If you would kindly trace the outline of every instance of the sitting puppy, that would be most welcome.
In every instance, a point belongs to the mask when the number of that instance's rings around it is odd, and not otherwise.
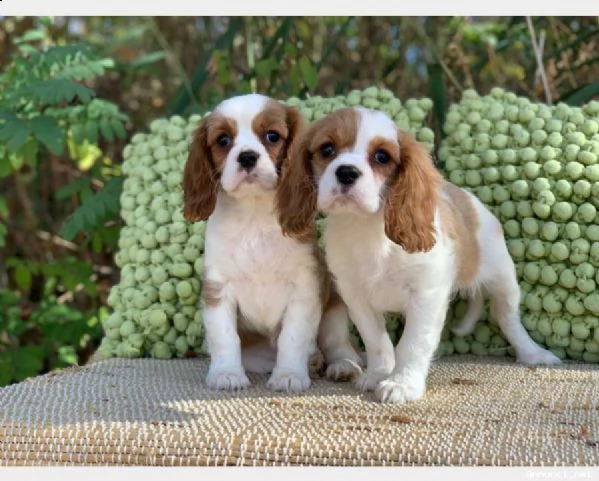
[[[313,124],[306,135],[298,157],[290,165],[290,171],[279,188],[279,220],[284,232],[294,238],[302,238],[311,227],[316,210],[320,210],[328,216],[325,237],[326,261],[366,347],[367,369],[357,382],[362,390],[374,390],[379,401],[399,403],[421,399],[425,392],[427,372],[439,342],[450,298],[459,291],[471,299],[469,310],[457,331],[464,335],[472,330],[483,309],[485,295],[489,295],[491,314],[514,349],[520,362],[528,364],[558,364],[560,360],[550,352],[535,344],[521,324],[519,314],[520,292],[514,266],[504,240],[501,224],[476,197],[444,180],[427,153],[411,134],[399,131],[393,121],[384,113],[361,108],[345,108],[332,113]],[[405,330],[395,350],[385,328],[384,312],[399,312],[405,315]]]
[[[305,229],[301,238],[292,239],[283,235],[275,213],[274,200],[281,172],[285,175],[290,153],[304,128],[300,111],[262,95],[251,94],[234,97],[220,103],[200,124],[194,136],[184,171],[184,216],[189,222],[208,219],[205,234],[203,285],[203,314],[207,347],[211,360],[206,382],[209,387],[220,389],[241,389],[250,384],[245,371],[272,372],[267,386],[273,390],[298,391],[307,389],[310,384],[308,363],[318,344],[328,366],[326,372],[327,378],[342,379],[360,373],[361,358],[351,345],[346,307],[332,289],[324,261],[319,259],[314,226]]]

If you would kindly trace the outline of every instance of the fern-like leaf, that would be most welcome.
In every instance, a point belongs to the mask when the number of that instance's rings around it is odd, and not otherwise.
[[[60,155],[64,148],[63,138],[64,136],[63,132],[54,118],[44,115],[33,117],[30,121],[31,128],[34,136],[39,141],[55,155]]]
[[[110,121],[104,118],[101,118],[99,122],[99,129],[101,134],[107,141],[112,142],[114,139],[114,133],[111,127]]]
[[[86,140],[96,144],[100,135],[106,140],[110,142],[114,140],[115,136],[123,140],[126,136],[124,124],[130,117],[120,112],[118,106],[111,102],[100,99],[93,99],[89,104],[78,109],[74,108],[70,108],[68,115],[70,121],[72,134],[75,141],[79,144]]]
[[[56,191],[55,196],[56,200],[63,201],[76,194],[80,192],[84,187],[89,187],[90,183],[90,179],[86,177],[82,177],[74,180]]]
[[[28,136],[29,132],[29,127],[26,122],[11,114],[7,114],[6,119],[4,123],[0,129],[0,142],[8,142],[12,138],[21,135],[24,131]]]
[[[101,190],[82,204],[65,222],[61,228],[60,235],[65,239],[71,241],[81,232],[93,232],[105,222],[109,216],[115,217],[118,213],[120,208],[120,197],[123,188],[124,176],[118,176],[110,179]]]
[[[14,117],[13,119],[6,121],[0,129],[0,142],[5,142],[8,153],[14,153],[20,150],[27,141],[31,131],[30,126],[22,120]]]
[[[87,103],[95,96],[95,92],[91,89],[83,85],[74,83],[70,80],[65,78],[51,78],[32,82],[11,92],[6,104],[16,107],[25,99],[43,105],[55,105],[64,101],[71,102],[75,97],[79,98],[81,102]]]
[[[83,61],[66,65],[53,73],[53,78],[66,78],[81,81],[104,74],[106,69],[113,66],[113,62],[111,59],[89,60],[85,59]]]
[[[54,45],[45,50],[38,51],[37,55],[31,55],[30,60],[40,66],[50,69],[57,64],[63,64],[66,62],[88,58],[88,56],[93,56],[95,51],[89,44],[81,43],[74,43],[66,45]]]
[[[93,144],[97,144],[98,142],[98,126],[97,122],[91,119],[88,119],[85,125],[85,131],[87,140],[88,140]]]
[[[126,131],[123,122],[117,118],[113,118],[110,122],[112,128],[116,135],[119,139],[124,140],[126,137]]]

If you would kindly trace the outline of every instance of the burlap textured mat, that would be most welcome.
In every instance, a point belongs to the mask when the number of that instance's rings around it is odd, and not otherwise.
[[[114,359],[45,376],[0,390],[0,465],[326,465],[595,466],[599,465],[599,370],[596,365],[570,364],[557,368],[529,368],[517,365],[511,360],[455,356],[434,363],[425,400],[405,406],[380,405],[370,394],[360,394],[350,385],[317,380],[304,395],[278,395],[265,390],[265,377],[253,376],[254,387],[240,394],[226,394],[209,391],[203,385],[208,360],[200,359],[162,361]]]

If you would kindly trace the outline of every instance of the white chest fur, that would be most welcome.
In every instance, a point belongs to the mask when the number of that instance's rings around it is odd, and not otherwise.
[[[312,254],[312,248],[288,237],[283,236],[280,227],[272,213],[273,198],[268,196],[237,202],[227,202],[220,199],[214,212],[208,222],[206,231],[205,264],[210,279],[223,285],[222,295],[234,301],[243,316],[243,321],[259,332],[272,332],[278,325],[290,300],[306,295],[314,295],[318,288],[316,264]]]

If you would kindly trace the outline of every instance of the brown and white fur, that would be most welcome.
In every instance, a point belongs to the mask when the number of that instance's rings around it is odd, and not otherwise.
[[[444,180],[423,147],[411,134],[400,131],[385,113],[361,108],[340,109],[312,124],[280,190],[279,218],[284,232],[293,238],[303,236],[318,209],[328,215],[325,239],[326,261],[366,347],[367,369],[357,382],[362,390],[375,390],[376,397],[383,402],[401,403],[420,399],[425,394],[427,373],[439,342],[450,298],[459,291],[471,299],[469,310],[456,332],[464,335],[472,330],[482,311],[484,295],[489,296],[491,314],[514,349],[520,362],[528,364],[558,364],[559,359],[533,341],[521,324],[519,314],[520,292],[514,266],[506,247],[500,223],[476,197]],[[384,312],[401,312],[406,318],[403,335],[395,350],[385,329]]]
[[[250,385],[246,372],[272,372],[267,384],[272,390],[301,391],[311,386],[308,363],[318,344],[327,365],[327,378],[342,379],[360,373],[361,358],[350,344],[348,311],[332,288],[323,258],[319,259],[314,228],[307,228],[299,239],[283,236],[275,211],[274,203],[280,172],[285,176],[290,154],[303,130],[304,123],[299,111],[262,95],[250,94],[230,98],[220,103],[200,124],[194,136],[184,171],[184,216],[189,221],[206,220],[203,284],[203,314],[207,347],[211,360],[206,382],[209,387],[220,389],[240,389]]]

